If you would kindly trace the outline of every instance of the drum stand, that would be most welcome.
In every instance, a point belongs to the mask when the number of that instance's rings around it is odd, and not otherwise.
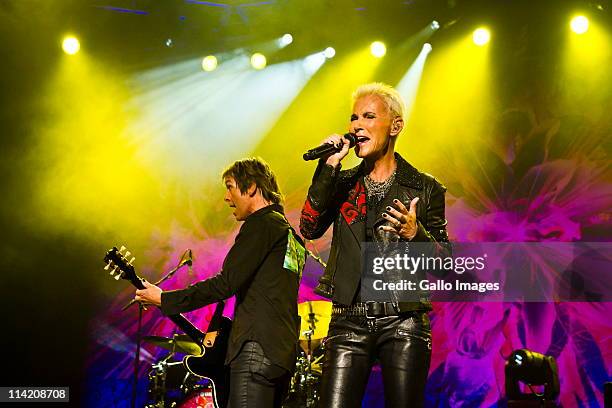
[[[169,354],[160,361],[151,366],[152,370],[149,374],[149,381],[150,385],[149,396],[155,403],[146,405],[145,408],[165,408],[166,380],[167,371],[169,360],[175,355],[174,344],[173,342],[173,348]]]
[[[312,340],[312,335],[315,331],[311,328],[312,329],[303,334],[305,334],[307,338],[307,346],[306,364],[304,368],[305,394],[305,402],[307,408],[315,407],[318,401],[318,397],[316,394],[316,390],[314,386],[317,379],[312,375],[312,346],[311,348]]]
[[[311,329],[302,333],[302,335],[306,337],[307,343],[307,350],[306,355],[302,354],[298,359],[296,365],[296,371],[292,383],[292,391],[300,404],[301,407],[308,408],[313,408],[317,406],[319,397],[318,396],[317,387],[319,380],[317,376],[313,374],[312,369],[314,363],[322,358],[322,356],[313,361],[312,340],[312,335],[315,331]]]

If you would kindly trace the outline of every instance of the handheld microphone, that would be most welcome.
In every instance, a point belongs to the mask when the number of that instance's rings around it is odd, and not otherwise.
[[[178,266],[181,267],[185,265],[192,266],[193,261],[191,249],[187,249],[183,255],[184,260],[183,258],[182,260],[179,264]]]
[[[189,276],[193,276],[193,256],[192,251],[190,248],[188,251],[188,263],[187,261],[188,268],[188,272]]]
[[[307,161],[319,159],[333,154],[341,151],[343,146],[337,147],[333,144],[325,143],[317,147],[309,150],[303,155],[303,160]],[[356,143],[356,136],[350,133],[346,133],[343,137],[349,141],[349,148],[355,147]]]

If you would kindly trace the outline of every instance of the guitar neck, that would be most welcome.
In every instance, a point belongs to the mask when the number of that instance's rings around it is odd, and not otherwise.
[[[218,331],[221,325],[225,303],[223,301],[219,301],[216,306],[215,311],[212,317],[207,330],[209,332]]]
[[[203,342],[205,335],[188,320],[181,314],[173,315],[166,316],[174,323],[186,334],[193,340],[197,343],[201,345]]]

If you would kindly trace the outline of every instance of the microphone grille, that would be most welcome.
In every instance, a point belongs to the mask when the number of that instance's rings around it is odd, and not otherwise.
[[[356,138],[356,136],[350,133],[346,133],[343,137],[349,141],[349,145],[351,148],[355,146],[357,141]]]

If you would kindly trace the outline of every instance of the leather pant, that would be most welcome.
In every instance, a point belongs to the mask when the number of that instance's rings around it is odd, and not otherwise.
[[[287,393],[291,374],[283,368],[274,364],[266,357],[260,344],[254,341],[249,341],[244,343],[240,353],[230,362],[230,392],[228,408],[261,408],[280,407]]]
[[[429,318],[425,312],[413,312],[399,316],[389,316],[376,318],[333,316],[325,343],[325,354],[319,408],[360,408],[370,372],[376,358],[380,361],[382,371],[385,399],[385,407],[422,407],[424,403],[424,393],[431,357],[431,332]]]

